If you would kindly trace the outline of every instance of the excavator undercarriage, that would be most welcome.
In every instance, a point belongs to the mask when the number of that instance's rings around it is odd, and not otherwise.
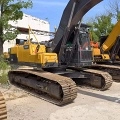
[[[29,69],[23,68],[25,69],[20,68],[22,69],[13,70],[9,71],[9,72],[8,76],[11,83],[20,87],[25,86],[22,88],[28,89],[32,89],[38,93],[43,99],[48,101],[54,104],[59,105],[63,105],[71,102],[76,98],[77,94],[77,88],[76,84],[78,85],[87,86],[100,90],[107,90],[112,84],[112,77],[106,72],[90,69],[85,69],[83,70],[74,68],[65,70],[66,71],[60,71],[56,69],[57,70],[56,72],[54,71],[49,72],[49,70],[41,70]]]

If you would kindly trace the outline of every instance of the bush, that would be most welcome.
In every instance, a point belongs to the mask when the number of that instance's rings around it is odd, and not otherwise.
[[[8,82],[8,72],[10,68],[7,62],[5,62],[3,56],[0,56],[0,83],[3,84],[7,84]]]
[[[3,84],[8,84],[8,77],[7,73],[2,73],[0,77],[0,83]]]
[[[6,63],[3,57],[4,56],[0,56],[0,70],[5,70],[9,68],[9,66],[7,62]]]

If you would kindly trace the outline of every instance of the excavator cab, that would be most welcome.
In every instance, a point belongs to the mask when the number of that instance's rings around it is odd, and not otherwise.
[[[16,39],[16,45],[24,45],[24,43],[28,40],[24,39]]]
[[[67,42],[65,52],[66,64],[67,62],[68,66],[82,67],[91,65],[92,63],[93,58],[92,56],[92,52],[90,44],[90,39],[88,31],[88,26],[84,24],[81,24],[80,28],[72,33],[68,41]]]

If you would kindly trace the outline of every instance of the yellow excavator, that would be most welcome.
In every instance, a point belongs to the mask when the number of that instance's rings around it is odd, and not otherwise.
[[[0,90],[0,120],[6,120],[7,118],[7,112],[5,100]]]
[[[55,104],[60,105],[67,104],[73,101],[77,96],[77,89],[76,84],[82,84],[89,85],[97,89],[101,90],[105,90],[109,88],[112,84],[112,78],[110,74],[106,72],[101,71],[92,69],[84,68],[86,66],[91,66],[93,61],[92,52],[90,45],[90,40],[88,30],[88,26],[81,23],[82,17],[93,7],[97,4],[103,0],[70,0],[67,5],[63,13],[59,26],[57,30],[54,38],[47,42],[33,42],[31,38],[24,42],[19,40],[15,46],[9,49],[9,60],[11,65],[20,67],[17,69],[10,70],[8,74],[9,79],[12,84],[23,87],[23,88],[32,90],[36,92],[44,99]],[[32,30],[29,31],[33,33]]]
[[[102,70],[111,74],[113,79],[113,80],[118,81],[120,82],[120,66],[116,63],[119,63],[120,55],[119,57],[120,49],[120,21],[118,21],[114,27],[111,32],[108,36],[102,36],[100,40],[100,46],[96,48],[95,47],[91,48],[93,49],[94,62],[98,64],[93,65],[92,68]]]
[[[100,43],[100,44],[99,48],[94,48],[93,46],[93,53],[95,62],[102,62],[109,61],[113,62],[117,59],[119,59],[118,53],[120,49],[119,42],[120,44],[120,28],[119,30],[120,26],[120,21],[118,21],[111,32],[108,36],[101,36]]]

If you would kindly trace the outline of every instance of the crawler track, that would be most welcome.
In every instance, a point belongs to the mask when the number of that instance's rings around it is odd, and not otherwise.
[[[86,85],[84,86],[89,87],[91,88],[92,87],[96,89],[104,91],[105,90],[109,89],[111,86],[113,82],[112,77],[109,73],[103,71],[92,69],[85,68],[83,69],[72,67],[70,67],[71,69],[76,70],[80,72],[82,71],[82,74],[88,79],[84,81],[85,80],[82,80],[84,85],[82,86]]]
[[[90,67],[94,68],[92,69],[101,70],[107,72],[111,75],[113,80],[117,82],[120,82],[120,66],[118,65],[119,66],[111,65],[100,64],[96,64]]]
[[[15,85],[17,84],[19,85],[23,85],[27,87],[25,88],[31,88],[42,96],[42,98],[48,101],[58,105],[63,105],[71,102],[76,98],[77,94],[77,90],[76,85],[74,81],[67,77],[65,77],[55,74],[49,72],[41,71],[23,70],[12,70],[11,72],[10,70],[8,74],[10,82]]]
[[[113,82],[111,75],[106,72],[105,72],[98,70],[89,69],[86,69],[82,71],[89,73],[87,74],[92,74],[96,76],[99,76],[101,79],[102,83],[100,89],[101,90],[106,90],[111,87],[111,86]]]
[[[5,100],[1,92],[0,93],[0,120],[4,120],[7,119],[7,112],[6,107]]]

